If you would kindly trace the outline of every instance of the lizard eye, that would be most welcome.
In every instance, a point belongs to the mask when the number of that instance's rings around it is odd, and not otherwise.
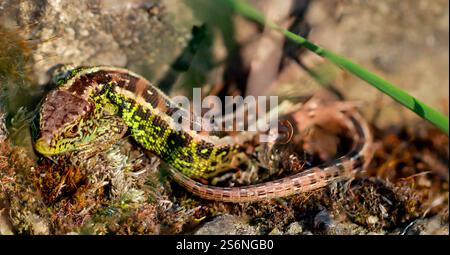
[[[67,133],[68,138],[69,137],[73,137],[77,135],[78,131],[78,125],[75,125],[69,129]]]

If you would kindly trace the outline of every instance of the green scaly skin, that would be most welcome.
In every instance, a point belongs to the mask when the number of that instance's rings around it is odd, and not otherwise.
[[[197,196],[208,199],[231,202],[250,202],[272,198],[283,197],[324,187],[334,181],[352,177],[356,171],[363,169],[372,158],[372,136],[368,125],[357,111],[346,114],[338,110],[335,111],[341,124],[352,131],[354,143],[349,153],[332,161],[277,180],[241,187],[215,187],[202,184],[192,179],[208,178],[229,167],[233,158],[239,151],[239,144],[225,142],[225,139],[215,139],[187,130],[176,130],[172,112],[176,108],[164,94],[139,75],[124,69],[111,67],[82,67],[59,73],[55,79],[60,86],[48,94],[42,104],[39,116],[39,135],[35,144],[36,150],[43,155],[51,156],[69,153],[80,153],[91,155],[106,149],[123,137],[128,130],[131,135],[141,146],[160,157],[171,166],[169,170],[175,181]],[[314,117],[314,107],[303,109]]]
[[[43,155],[50,156],[73,152],[81,152],[90,155],[106,149],[123,137],[127,129],[138,143],[190,178],[208,178],[229,167],[232,157],[239,149],[239,145],[218,145],[205,140],[197,134],[191,131],[176,131],[173,127],[174,120],[167,113],[167,105],[172,103],[166,96],[142,77],[127,70],[113,67],[82,67],[58,74],[56,79],[59,86],[46,97],[40,110],[40,118],[39,125],[41,133],[35,144],[36,150]],[[158,105],[151,105],[155,101],[159,101]],[[135,95],[138,90],[141,95]],[[65,108],[68,103],[73,104]],[[63,118],[57,116],[68,115]]]

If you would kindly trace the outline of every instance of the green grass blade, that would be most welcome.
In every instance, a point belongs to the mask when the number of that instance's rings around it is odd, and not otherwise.
[[[449,136],[449,120],[446,116],[405,92],[386,80],[344,57],[327,50],[313,43],[302,37],[287,30],[281,28],[274,23],[268,20],[258,11],[243,1],[237,0],[222,0],[227,2],[235,11],[237,13],[247,18],[270,27],[281,32],[287,38],[303,46],[309,50],[314,52],[318,55],[323,57],[360,78],[373,86],[414,112],[421,117],[434,125],[444,132]]]

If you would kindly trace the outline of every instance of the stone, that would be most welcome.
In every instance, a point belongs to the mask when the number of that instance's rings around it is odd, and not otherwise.
[[[299,234],[303,232],[303,227],[301,223],[299,222],[294,222],[289,225],[285,234],[291,235],[295,235]]]
[[[258,235],[259,233],[255,227],[251,226],[245,221],[237,216],[229,215],[223,215],[215,218],[211,221],[206,223],[194,233],[197,235]]]

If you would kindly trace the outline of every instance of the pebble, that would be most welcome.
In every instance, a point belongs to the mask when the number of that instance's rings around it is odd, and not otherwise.
[[[256,235],[260,234],[255,227],[251,226],[245,221],[241,218],[236,216],[230,215],[223,215],[215,218],[211,221],[206,223],[194,233],[197,235]]]

